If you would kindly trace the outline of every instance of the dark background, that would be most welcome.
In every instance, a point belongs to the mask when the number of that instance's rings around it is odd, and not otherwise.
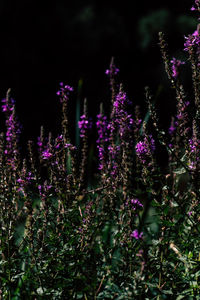
[[[18,116],[23,127],[22,136],[24,140],[35,139],[39,136],[40,126],[44,125],[47,131],[51,130],[54,135],[60,133],[60,109],[59,100],[56,95],[60,80],[74,87],[75,91],[72,97],[71,122],[74,121],[73,108],[77,98],[77,88],[79,80],[83,81],[81,96],[82,101],[86,96],[89,103],[89,112],[94,117],[98,111],[98,106],[101,101],[109,102],[109,85],[104,71],[109,67],[111,56],[115,56],[115,61],[120,70],[120,77],[131,100],[136,104],[144,105],[144,87],[148,84],[155,95],[159,87],[161,87],[159,102],[165,115],[167,110],[172,109],[174,100],[169,95],[169,88],[158,45],[158,32],[163,30],[166,34],[171,56],[187,59],[183,50],[184,36],[195,31],[197,16],[190,11],[193,1],[179,0],[169,1],[163,0],[159,2],[145,0],[116,2],[108,1],[104,3],[100,1],[54,1],[46,4],[42,1],[38,2],[28,1],[14,1],[0,0],[0,35],[1,39],[0,54],[0,99],[4,98],[8,88],[12,88],[12,95],[16,102]],[[187,85],[187,72],[184,66],[183,79]],[[3,119],[1,114],[1,125]]]

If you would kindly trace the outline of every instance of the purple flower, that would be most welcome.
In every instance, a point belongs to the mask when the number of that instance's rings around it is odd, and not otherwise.
[[[3,111],[6,115],[6,146],[4,152],[6,155],[6,161],[8,165],[10,165],[13,170],[16,170],[17,166],[17,161],[18,159],[16,154],[20,153],[19,152],[17,146],[17,145],[19,141],[19,135],[21,132],[21,127],[18,122],[15,113],[15,103],[14,99],[11,98],[10,95],[9,91],[8,91],[6,99],[3,99],[2,102],[3,103],[2,108]]]
[[[189,139],[189,143],[191,151],[191,152],[195,152],[198,148],[199,149],[200,144],[200,140],[196,140],[194,137],[193,139]]]
[[[143,205],[138,199],[131,199],[130,202],[133,210],[137,210],[136,209],[144,206]]]
[[[58,149],[60,148],[63,142],[63,136],[61,135],[57,137],[55,143],[55,148]]]
[[[99,161],[100,161],[98,169],[101,170],[103,170],[103,163],[102,163],[104,160],[105,155],[105,151],[104,148],[98,145],[97,146],[97,147],[99,151]]]
[[[103,143],[108,141],[108,136],[107,127],[108,123],[107,118],[105,115],[104,117],[101,113],[97,115],[97,120],[96,125],[98,132],[98,138],[96,142],[97,142],[97,144]]]
[[[21,177],[17,179],[17,181],[20,185],[22,188],[30,183],[31,183],[31,181],[35,179],[31,172],[28,172],[28,175],[24,174],[21,176],[25,178],[21,178]]]
[[[178,71],[180,66],[186,63],[181,61],[179,60],[178,60],[175,58],[174,57],[171,61],[172,67],[172,76],[175,78],[177,78],[179,74],[179,73]]]
[[[51,156],[52,158],[52,153],[50,153],[48,149],[47,150],[42,152],[42,156],[44,160],[45,159],[48,160]]]
[[[78,123],[78,124],[80,131],[80,137],[85,138],[83,137],[87,137],[86,136],[89,128],[90,130],[92,126],[92,123],[90,119],[89,121],[85,114],[84,114],[79,118],[81,119]]]
[[[119,71],[118,67],[117,69],[116,67],[113,63],[113,66],[112,64],[109,70],[108,68],[105,72],[106,75],[117,75]]]
[[[26,181],[20,178],[16,180],[18,181],[17,182],[21,184],[24,184],[25,182]]]
[[[175,127],[172,125],[171,125],[168,130],[168,131],[171,136],[176,129],[176,127]]]
[[[2,99],[2,103],[6,103],[2,105],[2,111],[5,112],[13,111],[15,102],[16,101],[12,98],[10,98],[8,102],[7,99]]]
[[[185,41],[184,46],[185,46],[184,50],[187,51],[189,51],[193,46],[197,46],[197,50],[199,51],[200,41],[200,36],[198,30],[195,30],[193,34],[190,34],[187,38],[185,35]]]
[[[49,185],[46,180],[43,185],[38,185],[38,188],[40,196],[42,199],[42,200],[46,200],[45,199],[47,196],[49,192],[49,191],[52,187],[52,185]]]
[[[109,145],[108,148],[108,150],[110,158],[110,166],[109,166],[111,170],[111,174],[114,178],[118,175],[117,174],[119,167],[118,167],[119,165],[117,159],[119,155],[119,153],[121,149],[120,145],[116,146],[117,145]]]
[[[122,143],[129,142],[131,141],[131,135],[133,132],[133,124],[134,122],[131,114],[128,113],[128,105],[132,103],[128,100],[126,93],[123,90],[122,86],[121,84],[119,93],[116,95],[115,100],[113,104],[112,119],[107,128],[110,130],[110,136],[111,138],[113,133],[116,129],[120,130],[118,131],[122,141]]]
[[[191,7],[191,11],[195,11],[199,9],[200,7],[200,1],[199,0],[195,0],[195,5]],[[196,6],[196,7],[195,8],[195,6]]]
[[[110,68],[105,71],[105,73],[108,77],[109,75],[110,81],[110,85],[112,90],[114,87],[115,77],[118,73],[119,71],[118,67],[117,69],[114,63],[114,58],[112,57],[110,65]]]
[[[107,117],[100,113],[100,114],[97,115],[97,120],[96,124],[98,131],[98,138],[96,142],[97,142],[97,146],[99,154],[99,161],[100,161],[98,169],[101,170],[103,170],[103,168],[105,161],[105,143],[108,142],[109,138],[108,137],[108,133],[107,128],[108,124]]]
[[[143,155],[147,153],[148,153],[148,147],[146,143],[141,141],[137,143],[136,147],[136,151],[138,155]]]
[[[68,85],[66,85],[64,86],[63,82],[60,82],[60,90],[56,93],[59,97],[60,95],[60,102],[62,103],[64,101],[68,101],[70,92],[72,92],[74,90],[73,87],[72,87]]]
[[[195,170],[196,168],[196,163],[194,162],[190,162],[189,167],[190,170]]]
[[[146,136],[144,139],[144,141],[141,141],[137,143],[135,149],[136,149],[136,153],[140,160],[144,163],[145,163],[147,158],[151,156],[151,153],[155,151],[155,142],[151,135],[150,134],[148,140]]]
[[[196,146],[193,140],[191,139],[189,139],[189,141],[191,152],[194,152],[196,148]]]
[[[117,95],[113,104],[113,105],[115,109],[116,114],[122,114],[125,109],[127,105],[128,103],[129,105],[129,101],[127,100],[127,96],[125,92],[121,91],[117,94]]]
[[[168,130],[169,134],[172,135],[175,131],[178,123],[174,121],[174,117],[172,117],[171,122],[171,124]]]
[[[143,204],[137,199],[128,199],[125,204],[125,206],[129,208],[134,211],[136,211],[142,208],[143,208]]]
[[[43,145],[41,140],[39,136],[38,139],[37,145],[40,147],[42,147],[42,145]]]
[[[137,229],[133,231],[130,236],[136,239],[137,240],[142,238],[143,234],[143,232],[140,233],[140,235]]]

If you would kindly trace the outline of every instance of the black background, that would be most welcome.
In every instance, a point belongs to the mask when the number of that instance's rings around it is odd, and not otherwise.
[[[169,88],[158,45],[158,32],[163,30],[166,34],[170,51],[170,56],[187,59],[183,50],[184,35],[191,33],[195,30],[197,19],[196,14],[190,11],[193,1],[147,1],[143,0],[116,2],[108,1],[104,3],[100,1],[57,1],[46,3],[42,1],[38,2],[28,1],[12,1],[0,0],[0,34],[1,38],[0,55],[0,98],[4,98],[8,88],[12,88],[12,96],[16,101],[17,113],[23,128],[22,134],[24,142],[28,139],[36,139],[40,131],[40,126],[44,125],[47,131],[52,131],[54,135],[59,134],[60,110],[59,100],[56,95],[60,81],[73,86],[75,90],[72,97],[72,107],[71,122],[73,122],[73,105],[76,101],[78,81],[83,79],[83,87],[81,95],[82,102],[86,96],[89,103],[89,113],[94,117],[98,111],[99,103],[109,101],[109,85],[104,71],[109,67],[111,56],[115,56],[115,61],[120,70],[120,77],[131,100],[136,104],[144,105],[144,86],[149,85],[155,95],[160,85],[163,89],[159,101],[164,113],[172,108],[174,99],[169,98]],[[189,85],[187,72],[183,70],[183,80]],[[3,124],[2,113],[0,124]]]

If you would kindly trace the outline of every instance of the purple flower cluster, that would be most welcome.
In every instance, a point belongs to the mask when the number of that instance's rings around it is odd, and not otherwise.
[[[139,233],[137,229],[135,229],[131,234],[130,236],[136,239],[137,240],[142,239],[143,235],[143,232]]]
[[[197,52],[199,55],[200,49],[200,35],[198,30],[195,30],[193,34],[191,34],[187,37],[185,36],[184,50],[186,51],[190,51],[191,48],[195,46],[197,47]]]
[[[74,147],[75,148],[72,144],[67,143],[65,144],[64,142],[63,135],[60,135],[55,138],[50,144],[47,139],[41,136],[37,138],[39,140],[37,141],[39,156],[40,154],[40,159],[46,161],[50,161],[52,165],[53,166],[58,165],[57,157],[57,153],[61,153],[64,148],[70,148],[72,151]]]
[[[43,151],[42,154],[42,158],[45,160],[47,160],[51,158],[52,156],[52,154],[48,148],[47,150]]]
[[[119,115],[122,113],[124,113],[124,110],[127,105],[130,102],[128,102],[126,93],[121,90],[120,90],[118,94],[116,96],[115,100],[113,104],[115,111],[116,114]]]
[[[78,123],[78,124],[80,131],[80,137],[84,138],[85,137],[87,136],[87,133],[90,128],[91,130],[92,124],[91,120],[88,120],[87,116],[84,114],[79,118],[81,119]]]
[[[184,119],[186,116],[185,115],[185,111],[187,107],[190,103],[189,101],[185,101],[187,102],[183,102],[182,105],[181,109],[180,110],[177,115],[177,119],[180,120]]]
[[[199,130],[197,124],[198,121],[194,119],[193,121],[192,128],[192,137],[190,138],[188,138],[188,143],[189,149],[188,153],[189,163],[189,168],[193,171],[199,170],[200,164],[200,147]]]
[[[64,101],[68,101],[70,92],[72,92],[74,90],[73,87],[72,87],[68,85],[64,85],[64,83],[62,82],[60,82],[60,90],[56,93],[59,97],[60,95],[60,102],[62,103]]]
[[[37,144],[39,147],[39,151],[40,153],[43,145],[43,144],[40,137],[37,138],[38,142],[37,140]]]
[[[107,129],[108,123],[107,116],[102,116],[104,115],[100,113],[100,114],[97,115],[97,120],[96,125],[98,132],[98,138],[96,142],[98,143],[96,144],[100,144],[108,141],[108,134]]]
[[[108,122],[107,117],[100,113],[100,114],[97,115],[97,120],[96,124],[98,132],[97,146],[99,154],[99,170],[103,170],[103,168],[105,157],[105,143],[108,142],[108,134],[107,130]]]
[[[189,143],[191,151],[191,152],[195,152],[195,151],[197,147],[198,145],[199,147],[199,143],[197,143],[197,141],[192,140],[194,139],[189,139]]]
[[[128,114],[127,109],[128,105],[132,103],[127,99],[127,97],[126,93],[121,90],[123,89],[120,89],[119,93],[116,95],[115,100],[113,104],[113,122],[110,122],[108,129],[110,129],[111,134],[114,130],[116,125],[117,128],[118,126],[119,132],[119,134],[122,139],[122,142],[126,139],[128,135],[132,132],[133,128],[133,120],[131,114]]]
[[[22,192],[25,196],[25,187],[29,186],[33,181],[34,179],[35,181],[35,178],[31,172],[28,172],[28,174],[24,174],[26,173],[26,170],[23,171],[25,172],[22,172],[21,176],[17,179],[17,183],[19,184],[18,192]]]
[[[199,159],[200,139],[199,141],[194,133],[193,136],[190,140],[189,138],[189,142],[190,151],[189,156],[190,156],[189,163],[189,167],[191,170],[195,170],[196,169],[198,164],[199,164],[200,158]]]
[[[21,131],[21,128],[16,118],[15,111],[15,101],[10,96],[8,91],[7,98],[2,100],[3,105],[2,106],[2,110],[6,115],[6,148],[4,152],[6,154],[7,158],[7,163],[11,166],[13,170],[16,169],[16,156],[18,152],[17,145],[17,144],[19,140],[19,135]]]
[[[86,206],[85,208],[83,222],[85,224],[89,223],[89,222],[91,211],[92,206],[93,202],[91,201],[89,201]]]
[[[11,149],[13,145],[12,144],[13,136],[17,134],[20,134],[21,131],[17,122],[14,116],[14,106],[15,102],[13,99],[9,99],[11,100],[9,104],[6,99],[3,99],[2,102],[6,104],[2,105],[2,111],[8,113],[8,116],[6,122],[7,130],[6,134],[7,148]]]
[[[200,10],[200,0],[195,0],[195,5],[191,7],[191,11],[195,11]]]
[[[120,145],[116,146],[118,145],[109,145],[108,148],[110,159],[110,163],[109,167],[111,171],[110,175],[111,174],[115,179],[118,173],[118,164],[117,157],[119,157],[119,153],[121,149]]]
[[[151,157],[152,152],[156,151],[155,150],[155,142],[151,135],[149,135],[149,138],[145,137],[144,140],[137,143],[135,149],[136,149],[136,153],[138,157],[142,162],[143,163],[145,163],[148,158]]]
[[[38,185],[38,188],[40,196],[42,200],[45,200],[49,192],[49,191],[52,187],[52,185],[49,185],[46,180],[43,185]]]
[[[168,130],[169,134],[172,135],[176,130],[175,124],[173,124],[175,123],[171,124]]]
[[[83,214],[82,211],[79,205],[79,209],[82,220],[82,226],[78,228],[80,229],[78,230],[80,235],[82,236],[81,240],[81,244],[82,244],[84,239],[85,239],[87,235],[86,234],[90,224],[92,213],[92,207],[93,203],[94,202],[90,201],[86,204],[85,209]]]
[[[115,93],[116,84],[115,82],[115,78],[119,71],[119,69],[115,66],[114,62],[114,58],[111,59],[110,68],[105,71],[105,73],[108,77],[109,75],[110,80],[110,84],[112,92],[112,102],[114,101]]]
[[[107,69],[105,72],[106,75],[111,75],[109,76],[116,75],[119,73],[119,69],[115,66],[116,65],[111,63],[110,65],[110,69]]]
[[[126,206],[127,206],[131,205],[130,206],[133,211],[136,211],[138,209],[143,208],[143,204],[137,199],[130,199],[130,200],[126,202]]]
[[[175,78],[177,78],[179,74],[179,67],[184,64],[186,63],[181,61],[182,60],[176,60],[178,59],[174,58],[171,60],[172,68],[172,76]]]
[[[2,111],[5,112],[12,112],[14,108],[15,102],[15,100],[11,98],[10,98],[8,103],[7,99],[2,99],[2,103],[6,103],[2,105]]]
[[[56,149],[60,149],[63,143],[63,135],[61,135],[57,137],[55,143],[55,147]]]

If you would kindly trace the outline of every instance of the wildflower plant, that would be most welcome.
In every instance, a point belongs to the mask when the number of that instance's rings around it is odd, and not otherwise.
[[[9,90],[6,97],[2,102],[2,111],[5,115],[5,132],[0,133],[0,267],[0,299],[178,299],[200,299],[199,267],[200,259],[199,227],[200,165],[199,153],[200,135],[199,121],[200,117],[200,93],[199,58],[200,36],[198,27],[194,33],[185,38],[184,50],[188,55],[188,60],[191,66],[194,96],[185,92],[180,75],[182,67],[188,64],[168,55],[168,46],[163,33],[159,33],[159,43],[166,72],[172,88],[176,105],[176,113],[170,116],[171,121],[167,129],[161,128],[157,111],[149,88],[145,87],[145,96],[150,119],[146,120],[141,117],[140,108],[132,103],[122,84],[118,83],[118,70],[112,57],[110,68],[106,71],[111,89],[111,110],[109,115],[105,112],[102,103],[96,119],[97,138],[96,143],[97,154],[96,183],[93,187],[88,184],[88,159],[90,148],[90,131],[94,130],[88,112],[86,99],[83,105],[83,113],[77,125],[81,140],[80,147],[74,146],[70,138],[70,128],[68,120],[68,109],[73,90],[71,86],[60,83],[60,90],[56,93],[60,101],[62,114],[61,131],[55,138],[42,127],[35,146],[33,140],[27,143],[28,154],[25,158],[21,156],[19,142],[21,129],[16,116],[15,103]],[[168,159],[165,171],[159,166],[158,151],[159,145],[165,148]],[[195,1],[191,10],[200,13],[200,1]]]

